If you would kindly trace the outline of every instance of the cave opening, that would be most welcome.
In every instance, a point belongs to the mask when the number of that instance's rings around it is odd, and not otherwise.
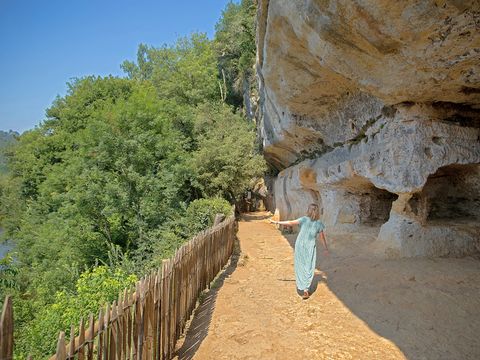
[[[360,225],[365,225],[375,227],[379,227],[383,224],[388,221],[393,202],[399,197],[395,194],[375,186],[371,181],[363,177],[355,176],[353,178],[343,181],[341,185],[347,192],[349,198],[353,199],[358,205],[358,213],[355,221]]]
[[[426,217],[427,224],[444,223],[453,223],[458,224],[465,223],[478,224],[480,217],[480,164],[470,164],[466,165],[451,165],[440,168],[437,172],[429,176],[423,189],[421,195],[425,197],[427,206]]]

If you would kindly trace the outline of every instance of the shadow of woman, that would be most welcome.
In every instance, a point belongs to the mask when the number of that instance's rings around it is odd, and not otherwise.
[[[315,274],[311,284],[308,291],[310,295],[314,294],[316,291],[320,282],[325,281],[326,283],[326,278],[320,274],[316,273]],[[297,288],[296,290],[298,295],[301,296],[303,296],[303,291],[301,291]]]

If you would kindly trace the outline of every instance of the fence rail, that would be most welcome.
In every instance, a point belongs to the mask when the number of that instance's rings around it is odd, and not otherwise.
[[[67,343],[64,331],[59,334],[56,353],[49,360],[80,359],[78,360],[168,359],[173,358],[175,345],[194,309],[198,298],[202,291],[206,289],[231,256],[233,249],[236,227],[234,215],[219,224],[199,234],[180,248],[171,259],[164,260],[161,267],[137,282],[134,290],[125,289],[112,304],[106,304],[105,308],[100,310],[95,319],[92,313],[86,323],[82,318],[77,330],[72,324],[69,334],[70,339]],[[3,340],[0,344],[0,354],[3,358]],[[0,331],[4,329],[3,316]],[[6,329],[10,329],[7,321]]]

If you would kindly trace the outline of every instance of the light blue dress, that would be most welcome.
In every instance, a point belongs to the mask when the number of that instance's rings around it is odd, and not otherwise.
[[[300,226],[300,231],[295,242],[294,265],[297,289],[302,290],[308,290],[312,282],[314,274],[316,257],[316,236],[325,228],[323,223],[319,221],[313,221],[307,215],[298,219]]]

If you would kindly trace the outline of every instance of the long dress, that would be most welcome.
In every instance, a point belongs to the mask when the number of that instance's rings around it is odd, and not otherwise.
[[[323,223],[317,220],[313,222],[309,217],[305,216],[298,219],[300,226],[300,231],[295,243],[294,265],[297,289],[302,290],[308,290],[312,282],[314,274],[316,257],[316,238],[320,231],[321,231],[325,228]]]

